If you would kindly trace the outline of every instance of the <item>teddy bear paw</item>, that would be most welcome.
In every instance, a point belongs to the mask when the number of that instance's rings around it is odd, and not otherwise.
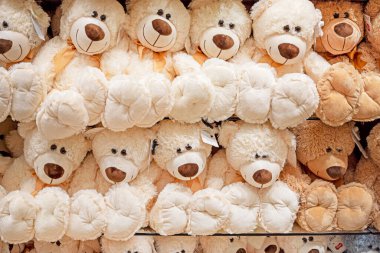
[[[35,238],[40,241],[52,242],[60,240],[64,235],[66,231],[68,225],[68,221],[70,208],[70,199],[68,195],[65,191],[58,187],[48,187],[40,191],[35,197],[36,202],[39,208],[35,222]]]
[[[105,109],[102,118],[103,125],[107,128],[114,131],[123,131],[134,126],[141,121],[142,121],[149,111],[151,106],[151,96],[143,83],[138,78],[131,76],[119,75],[112,78],[109,82],[108,92]]]
[[[357,183],[351,183],[338,188],[337,196],[338,200],[337,221],[337,228],[344,230],[362,230],[366,228],[371,222],[371,216],[374,206],[375,199],[372,192],[364,185]]]
[[[298,195],[289,188],[286,183],[280,181],[276,181],[271,187],[264,188],[259,191],[261,202],[260,215],[259,213],[260,226],[268,232],[275,233],[286,233],[291,231],[299,208],[299,204]]]
[[[266,65],[250,63],[248,64],[244,64],[239,71],[240,73],[240,77],[238,89],[239,98],[235,114],[241,119],[249,123],[263,123],[268,120],[271,104],[273,89],[276,83],[274,71]]]
[[[107,207],[106,212],[106,220],[107,224],[104,233],[105,238],[118,241],[122,240],[125,241],[132,237],[142,226],[145,221],[146,211],[144,203],[128,184],[118,184],[113,186],[112,186],[105,196],[105,202]]]
[[[356,113],[360,104],[359,99],[363,91],[363,81],[359,73],[351,64],[343,63],[336,63],[329,68],[324,74],[322,78],[318,81],[317,86],[318,94],[319,92],[320,102],[316,114],[325,124],[332,126],[339,126],[351,120]]]
[[[290,127],[294,127],[303,122],[313,114],[317,108],[319,101],[318,93],[317,92],[314,81],[306,75],[297,73],[287,74],[277,80],[277,84],[274,88],[273,96],[271,104],[271,109],[269,118],[272,124],[275,128],[285,129]]]
[[[0,200],[0,229],[1,239],[5,242],[14,244],[23,243],[33,239],[35,231],[34,228],[34,224],[38,211],[38,207],[33,196],[28,193],[20,191],[15,191],[10,193]]]
[[[189,205],[189,233],[195,235],[211,235],[217,232],[223,228],[226,223],[228,219],[230,207],[229,208],[229,203],[225,198],[220,191],[213,189],[209,188],[197,192],[193,195],[192,199]]]
[[[172,82],[172,86],[174,97],[174,105],[170,114],[173,119],[183,122],[190,123],[200,122],[203,117],[205,117],[210,110],[214,101],[215,92],[211,82],[203,73],[199,72],[195,72],[179,76]]]
[[[86,67],[82,72],[78,79],[71,88],[73,90],[82,96],[84,100],[84,105],[87,110],[88,115],[89,119],[88,125],[95,125],[100,122],[102,113],[103,113],[105,105],[107,94],[107,80],[103,73],[97,68],[91,67]]]
[[[229,202],[230,209],[227,223],[225,227],[226,232],[231,233],[247,233],[254,232],[258,224],[258,215],[260,207],[260,201],[257,189],[251,186],[246,183],[235,183],[230,185],[226,186],[222,189],[222,193]]]
[[[9,114],[11,110],[11,105],[13,92],[13,88],[9,77],[9,73],[3,68],[0,67],[0,122],[4,121],[7,117]]]
[[[75,240],[93,240],[99,237],[102,233],[106,225],[106,219],[105,215],[106,205],[104,201],[104,197],[100,194],[94,190],[81,190],[73,195],[71,198],[71,207],[70,212],[69,223],[68,228],[66,234],[70,237]]]
[[[51,92],[46,98],[37,114],[36,122],[38,129],[45,138],[50,139],[63,139],[78,134],[84,130],[87,125],[89,120],[87,111],[84,105],[84,100],[82,96],[76,92],[71,90],[59,91],[56,90]]]

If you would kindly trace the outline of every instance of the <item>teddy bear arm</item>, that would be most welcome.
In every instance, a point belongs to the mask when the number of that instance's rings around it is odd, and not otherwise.
[[[26,162],[23,156],[22,157],[15,159],[8,169],[5,172],[3,178],[1,182],[2,185],[8,192],[23,189],[33,193],[35,180],[34,182],[33,177],[33,170]]]
[[[83,162],[79,168],[75,171],[72,177],[68,191],[71,197],[74,193],[75,193],[81,190],[88,189],[97,189],[96,181],[95,181],[97,174],[97,172],[99,169],[95,160],[93,156],[89,155]]]
[[[325,60],[322,56],[315,52],[311,52],[305,57],[304,64],[306,74],[310,76],[315,82],[318,82],[325,72],[330,68],[331,64]]]
[[[361,67],[361,64],[365,65],[359,70],[364,71],[377,71],[377,73],[380,69],[379,70],[380,65],[378,64],[378,60],[380,56],[368,42],[362,42],[359,46],[358,50],[359,54],[357,61],[357,65],[358,63]]]
[[[116,75],[124,74],[128,74],[128,66],[131,64],[130,57],[129,53],[125,50],[121,48],[117,47],[114,48],[106,52],[102,55],[100,63],[100,67],[103,72],[107,78],[110,78]]]
[[[4,68],[0,66],[0,122],[4,121],[8,116],[10,112],[11,108],[12,98],[12,84],[10,80],[8,71]]]
[[[366,159],[362,157],[357,165],[354,175],[354,178],[356,182],[363,184],[365,184],[367,187],[372,188],[376,182],[376,178],[378,178],[374,175],[380,175],[380,174],[377,167],[370,159]]]
[[[213,156],[210,162],[206,177],[205,184],[206,188],[212,188],[216,189],[221,190],[226,183],[226,172],[231,169],[227,161],[226,156],[224,151],[219,151],[218,153]]]

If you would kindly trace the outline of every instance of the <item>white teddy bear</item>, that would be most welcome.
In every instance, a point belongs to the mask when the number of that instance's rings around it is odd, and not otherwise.
[[[32,61],[45,39],[50,20],[48,16],[34,0],[16,0],[12,1],[2,0],[0,2],[0,122],[4,120],[10,113],[14,120],[21,121],[27,121],[34,120],[35,116],[35,111],[40,102],[44,99],[44,94],[40,91],[42,88],[40,78]]]
[[[56,242],[50,243],[52,242],[45,242],[34,240],[34,249],[30,253],[67,253],[100,253],[101,251],[100,245],[98,240],[88,241],[75,241],[65,235],[63,238]]]
[[[254,232],[256,228],[260,227],[269,232],[290,232],[293,226],[299,206],[298,195],[283,182],[277,180],[287,159],[294,164],[295,138],[288,130],[277,130],[267,124],[263,125],[252,124],[241,122],[228,122],[223,125],[219,134],[219,141],[226,150],[221,150],[214,155],[210,163],[210,168],[208,172],[206,186],[217,189],[222,189],[222,193],[231,203],[229,221],[225,228],[228,233],[243,233]]]
[[[201,237],[200,239],[200,243],[203,250],[203,253],[221,253],[219,252],[228,253],[249,253],[248,251],[247,238],[245,237],[231,237],[219,236],[221,237],[215,236],[217,237]]]
[[[248,245],[248,253],[283,253],[282,250],[278,244],[277,239],[276,237],[270,236],[259,236],[255,237],[251,236],[253,237],[247,237]]]
[[[299,252],[300,253],[327,253],[328,240],[328,236],[278,236],[277,239],[279,245],[282,250],[282,252],[287,253]]]
[[[87,125],[95,125],[101,121],[101,116],[105,106],[108,82],[107,78],[113,68],[112,61],[109,55],[115,50],[120,58],[125,57],[122,50],[114,48],[117,44],[121,25],[125,20],[123,7],[115,0],[64,0],[61,7],[62,15],[60,22],[60,34],[51,40],[41,49],[34,62],[41,73],[45,91],[40,90],[37,92],[50,92],[39,108],[37,114],[36,119],[38,130],[48,139],[62,139],[82,132]]]
[[[157,127],[156,139],[154,143],[153,156],[154,161],[148,170],[152,181],[157,187],[159,194],[150,213],[150,226],[157,232],[162,235],[171,235],[186,232],[193,235],[204,235],[213,234],[222,229],[228,217],[228,204],[223,195],[219,190],[205,188],[204,182],[208,165],[208,158],[211,152],[211,145],[204,142],[203,136],[206,129],[200,123],[196,124],[183,124],[171,121],[162,121]]]
[[[36,128],[24,126],[19,128],[20,134],[25,138],[24,145],[24,155],[16,159],[5,173],[1,183],[8,193],[0,202],[0,234],[3,241],[11,243],[21,243],[26,242],[34,238],[41,241],[54,242],[62,238],[66,231],[68,223],[70,204],[70,199],[65,190],[69,185],[71,175],[80,165],[88,150],[89,146],[83,135],[76,135],[66,139],[47,141]]]

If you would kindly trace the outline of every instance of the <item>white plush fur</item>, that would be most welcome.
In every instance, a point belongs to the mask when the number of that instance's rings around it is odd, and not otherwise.
[[[189,253],[196,252],[196,251],[198,244],[198,239],[195,237],[187,237],[174,236],[170,237],[155,237],[155,244],[157,253],[174,252],[191,252]]]
[[[220,252],[231,253],[242,253],[247,252],[248,249],[247,244],[247,238],[245,237],[201,237],[200,240],[201,246],[203,250],[203,253],[216,253]]]
[[[279,246],[283,249],[284,253],[293,252],[309,252],[314,249],[321,253],[326,253],[328,252],[327,248],[328,244],[328,237],[324,236],[297,236],[293,237],[278,237],[277,239]]]
[[[126,241],[114,242],[116,241],[111,241],[103,237],[102,237],[101,241],[102,245],[102,252],[107,253],[122,253],[129,252],[150,253],[156,253],[153,237],[145,236],[136,236],[129,239],[131,240]]]

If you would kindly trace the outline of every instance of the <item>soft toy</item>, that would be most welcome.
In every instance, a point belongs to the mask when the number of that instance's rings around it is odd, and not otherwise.
[[[104,129],[95,129],[86,133],[89,137],[91,134],[93,155],[89,155],[73,177],[68,191],[71,196],[71,209],[68,228],[66,234],[74,240],[94,240],[103,234],[106,239],[117,241],[125,241],[129,239],[142,227],[146,224],[146,207],[155,194],[155,187],[148,180],[144,173],[148,168],[150,161],[151,142],[154,138],[152,130],[147,129],[133,128],[123,132],[114,132]]]
[[[162,237],[158,236],[156,237],[155,238],[155,245],[157,253],[175,252],[176,253],[197,253],[198,251],[198,239],[195,237],[184,237],[178,236]]]
[[[221,128],[219,135],[219,141],[226,150],[221,150],[213,156],[207,178],[206,187],[220,189],[231,205],[229,220],[225,228],[228,233],[249,233],[260,227],[269,232],[291,232],[298,208],[298,196],[284,182],[278,181],[279,175],[287,159],[293,160],[295,149],[294,136],[287,130],[278,130],[267,124],[262,125],[239,122],[226,122]]]
[[[328,236],[279,236],[277,238],[278,244],[281,249],[283,253],[327,253],[328,240]]]
[[[102,250],[103,253],[128,253],[126,252],[135,253],[135,252],[142,253],[156,253],[155,247],[154,244],[154,238],[149,236],[135,236],[133,237],[127,241],[122,241],[114,242],[116,241],[111,241],[103,237],[101,240]]]
[[[266,237],[260,236],[256,237],[247,237],[248,243],[248,249],[247,253],[282,253],[281,249],[278,244],[277,239],[276,237],[268,236]]]
[[[378,204],[380,204],[380,156],[379,149],[380,123],[371,130],[370,134],[367,138],[367,144],[368,142],[367,150],[368,158],[362,157],[357,165],[354,176],[354,180],[365,185],[369,188],[373,190]],[[373,225],[374,225],[376,229],[380,230],[380,215],[377,211]]]
[[[231,253],[247,253],[247,238],[245,237],[226,237],[222,236],[220,237],[201,237],[200,240],[201,246],[203,250],[203,253],[216,253],[220,252]]]
[[[99,253],[101,252],[100,245],[98,241],[99,240],[88,241],[82,242],[73,240],[70,238],[66,236],[63,237],[63,238],[58,241],[52,243],[50,242],[44,242],[35,240],[34,243],[34,249],[29,253],[44,253],[48,252],[61,253],[89,253],[87,252],[95,253]]]
[[[348,235],[344,236],[344,245],[346,246],[347,250],[348,253],[379,253],[380,251],[380,244],[379,235],[370,235],[366,234],[368,235]]]
[[[113,67],[110,62],[109,56],[117,42],[120,27],[124,19],[124,9],[116,0],[66,0],[61,4],[62,16],[60,22],[60,34],[45,44],[36,57],[34,63],[42,74],[41,80],[44,84],[44,90],[37,90],[42,93],[48,91],[49,93],[44,101],[39,107],[36,118],[37,126],[42,135],[49,139],[62,139],[82,132],[87,125],[94,125],[100,122],[102,113],[104,109],[107,92],[107,74]],[[116,49],[119,57],[123,57],[123,50]]]
[[[19,0],[11,1],[1,0],[0,3],[0,89],[0,122],[6,119],[10,112],[14,120],[24,120],[29,121],[34,119],[36,107],[43,100],[44,96],[40,91],[42,87],[40,82],[40,78],[35,67],[31,62],[45,39],[50,20],[48,16],[34,0]]]
[[[69,179],[72,173],[79,167],[89,148],[89,146],[83,135],[76,135],[66,139],[47,141],[38,130],[32,127],[23,125],[19,130],[20,134],[25,138],[24,145],[24,155],[16,159],[5,173],[1,183],[9,193],[0,201],[0,233],[3,241],[11,243],[19,243],[26,242],[34,238],[41,241],[54,242],[62,238],[66,231],[68,225],[70,204],[70,199],[65,190],[69,184]]]
[[[293,130],[297,139],[297,157],[300,163],[307,167],[311,173],[310,176],[313,181],[311,185],[299,176],[296,176],[295,187],[301,187],[301,206],[297,220],[300,226],[306,230],[320,232],[334,229],[347,230],[360,230],[364,229],[371,223],[372,217],[376,207],[373,194],[364,184],[353,182],[344,184],[343,177],[345,175],[348,165],[348,157],[353,151],[355,145],[352,135],[353,124],[347,124],[336,128],[328,126],[317,120],[305,122]],[[302,186],[303,182],[307,185]]]
[[[153,143],[153,157],[154,161],[148,170],[152,181],[157,187],[159,194],[150,213],[150,226],[157,232],[162,235],[169,235],[187,232],[193,235],[204,235],[213,234],[217,232],[222,228],[226,221],[228,216],[228,203],[221,192],[215,189],[205,188],[204,182],[208,165],[208,158],[211,152],[211,146],[205,138],[205,134],[209,136],[209,130],[200,123],[196,124],[183,124],[172,121],[162,121],[157,127],[156,139]]]

